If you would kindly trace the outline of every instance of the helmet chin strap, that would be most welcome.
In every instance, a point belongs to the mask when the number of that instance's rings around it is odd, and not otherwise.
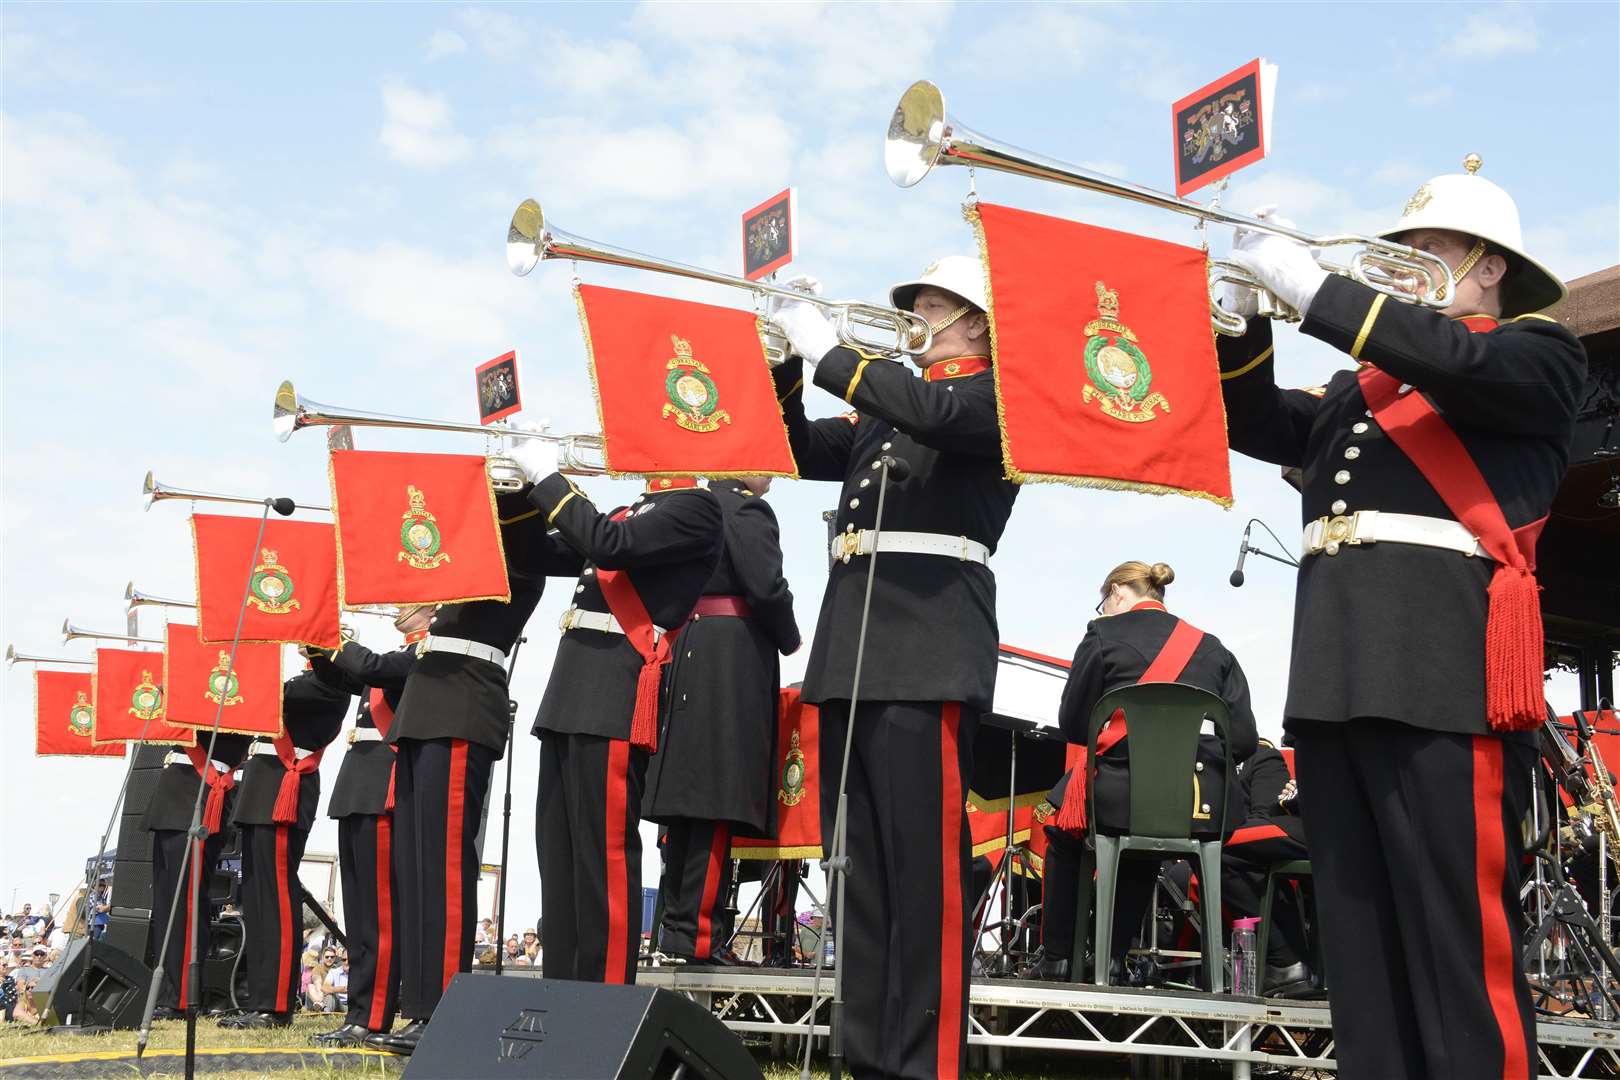
[[[1464,260],[1452,274],[1453,283],[1460,283],[1463,279],[1474,267],[1486,252],[1486,242],[1481,239],[1476,239],[1476,243]]]
[[[952,325],[965,315],[973,310],[973,305],[964,303],[956,309],[936,323],[930,324],[930,331],[932,335],[937,335]]]

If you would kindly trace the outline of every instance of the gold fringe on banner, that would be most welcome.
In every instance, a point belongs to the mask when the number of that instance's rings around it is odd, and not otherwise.
[[[821,845],[772,848],[734,845],[731,850],[731,857],[740,860],[779,860],[821,858],[824,850]]]
[[[984,269],[987,301],[987,319],[989,324],[996,391],[997,421],[1002,443],[1004,478],[1017,484],[1038,483],[1055,483],[1073,487],[1133,492],[1156,495],[1176,494],[1209,501],[1228,509],[1232,506],[1232,498],[1204,491],[1114,478],[1026,472],[1015,463],[1006,421],[1002,384],[1002,367],[998,361],[1000,350],[988,245],[976,202],[963,206],[963,218],[972,226]],[[1223,401],[1223,427],[1225,418]]]
[[[219,732],[275,739],[282,737],[286,733],[284,716],[283,683],[281,676],[281,657],[278,652],[275,686],[277,709],[276,729],[274,733],[268,733],[254,729],[245,729],[231,726],[228,719],[228,711],[222,709],[219,713]],[[162,687],[164,707],[163,721],[172,727],[187,728],[196,733],[195,740],[201,742],[201,732],[214,730],[213,721],[205,723],[191,723],[170,719],[166,712],[173,699],[169,652],[165,647],[163,654]],[[229,674],[236,674],[234,667]]]

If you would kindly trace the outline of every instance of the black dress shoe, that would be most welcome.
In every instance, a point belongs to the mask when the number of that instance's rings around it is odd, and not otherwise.
[[[179,1009],[167,1006],[157,1006],[153,1012],[153,1020],[168,1020],[183,1019],[185,1015],[184,1011]]]
[[[712,966],[753,968],[758,966],[755,962],[747,960],[741,957],[731,948],[727,947],[716,951],[703,960],[698,962]]]
[[[374,1033],[366,1037],[364,1042],[366,1046],[405,1056],[411,1055],[419,1042],[427,1026],[427,1020],[413,1020],[403,1028],[391,1033]]]
[[[365,1025],[346,1024],[337,1029],[311,1036],[310,1041],[313,1045],[330,1048],[343,1047],[357,1047],[365,1045],[367,1039],[372,1033]]]
[[[249,1011],[220,1021],[220,1026],[234,1030],[265,1029],[290,1026],[291,1020],[290,1014],[259,1011]]]

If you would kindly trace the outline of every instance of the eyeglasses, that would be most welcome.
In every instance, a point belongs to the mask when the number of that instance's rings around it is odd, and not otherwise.
[[[1099,616],[1103,614],[1103,608],[1108,596],[1105,595],[1097,604],[1094,609],[1095,613]]]

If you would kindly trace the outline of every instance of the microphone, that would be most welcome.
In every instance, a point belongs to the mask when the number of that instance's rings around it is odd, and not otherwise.
[[[295,512],[296,504],[293,499],[286,497],[280,497],[270,500],[271,508],[275,510],[280,516],[290,516]]]
[[[907,460],[898,456],[885,454],[879,459],[888,467],[888,476],[891,481],[903,482],[910,476],[911,466]]]
[[[1240,587],[1244,584],[1245,578],[1243,569],[1247,554],[1251,550],[1248,543],[1252,526],[1252,524],[1246,525],[1240,545],[1239,555],[1234,570],[1229,577],[1229,584],[1233,587]]]

